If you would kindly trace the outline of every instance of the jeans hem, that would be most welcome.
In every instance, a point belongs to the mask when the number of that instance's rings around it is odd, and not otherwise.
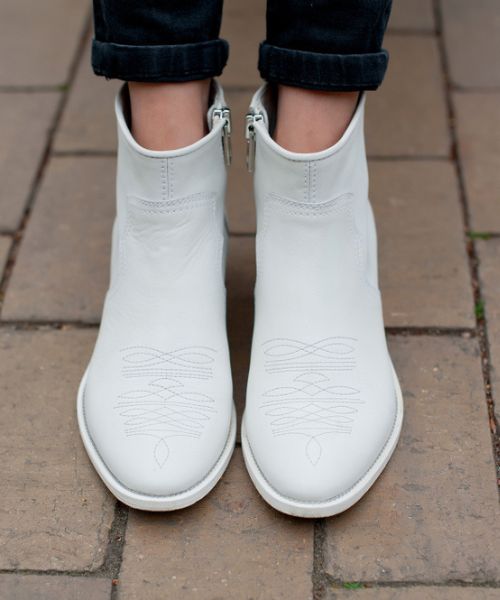
[[[364,91],[377,89],[384,77],[388,63],[388,54],[386,50],[364,54],[330,54],[282,48],[262,42],[259,48],[259,60],[258,67],[262,78],[269,82],[310,89],[329,91]]]
[[[92,40],[92,67],[95,74],[111,79],[118,79],[127,81],[150,82],[180,82],[196,80],[214,77],[220,75],[227,62],[229,51],[227,40],[219,39],[196,43],[168,45],[147,45],[143,46],[118,44],[109,42],[103,42],[96,39]]]

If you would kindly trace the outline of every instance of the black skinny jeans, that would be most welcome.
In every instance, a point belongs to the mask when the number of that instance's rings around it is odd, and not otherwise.
[[[267,38],[260,44],[258,66],[262,78],[268,81],[311,89],[335,91],[357,91],[375,89],[380,85],[387,67],[388,54],[381,46],[391,7],[391,0],[267,0]],[[179,82],[208,78],[220,75],[228,59],[228,43],[219,37],[222,11],[222,0],[94,0],[95,37],[92,49],[92,65],[96,74],[128,81],[155,82]]]

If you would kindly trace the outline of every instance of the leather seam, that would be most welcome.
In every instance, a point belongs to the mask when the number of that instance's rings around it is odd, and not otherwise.
[[[143,212],[150,214],[164,214],[177,213],[213,203],[215,196],[215,192],[201,192],[175,199],[170,199],[166,201],[152,201],[130,194],[127,195],[127,200],[134,200],[142,206],[137,207]]]
[[[273,192],[266,193],[267,204],[271,203],[293,208],[293,211],[286,210],[288,214],[293,214],[301,216],[322,216],[335,213],[340,213],[344,207],[337,206],[342,199],[351,199],[355,196],[350,192],[344,192],[322,203],[302,202],[281,196]]]

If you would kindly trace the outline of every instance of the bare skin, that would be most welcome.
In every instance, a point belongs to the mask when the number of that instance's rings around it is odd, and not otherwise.
[[[132,115],[132,133],[136,141],[142,146],[151,150],[173,150],[189,145],[202,138],[207,132],[206,114],[210,84],[210,79],[181,83],[129,83]],[[339,140],[347,127],[354,112],[358,98],[358,92],[325,92],[280,85],[278,89],[278,109],[274,140],[286,150],[303,153],[320,151],[333,145]]]
[[[208,107],[208,100],[210,85],[210,79],[179,83],[140,83],[132,82],[128,84],[130,94],[132,118],[132,134],[137,142],[144,148],[161,151],[178,149],[191,144],[202,138],[207,132],[206,114]]]
[[[348,125],[356,108],[359,92],[327,92],[303,89],[295,87],[280,85],[278,89],[278,104],[277,119],[274,138],[278,144],[289,151],[303,153],[316,152],[326,149],[340,140]]]

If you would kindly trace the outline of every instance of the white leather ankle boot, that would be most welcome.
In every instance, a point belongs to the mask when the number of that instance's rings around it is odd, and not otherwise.
[[[178,150],[162,152],[145,150],[134,141],[127,124],[128,94],[126,85],[118,95],[115,106],[118,126],[117,217],[114,223],[110,287],[106,297],[101,326],[93,355],[78,393],[78,421],[85,447],[98,473],[114,495],[129,506],[156,511],[178,509],[192,504],[208,493],[224,472],[234,448],[236,427],[226,329],[224,279],[226,238],[224,220],[224,200],[226,181],[224,154],[228,153],[229,115],[220,86],[215,81],[212,87],[213,102],[208,113],[209,133],[196,143]]]
[[[399,438],[403,414],[402,394],[387,350],[377,278],[376,233],[368,195],[368,180],[363,131],[364,96],[341,140],[329,149],[317,153],[301,154],[286,151],[270,138],[274,111],[271,87],[265,85],[254,95],[247,120],[250,168],[255,167],[255,191],[257,207],[257,277],[255,293],[255,319],[252,352],[242,436],[244,456],[251,478],[264,499],[279,511],[302,517],[321,517],[333,515],[350,507],[370,488],[388,461]]]

